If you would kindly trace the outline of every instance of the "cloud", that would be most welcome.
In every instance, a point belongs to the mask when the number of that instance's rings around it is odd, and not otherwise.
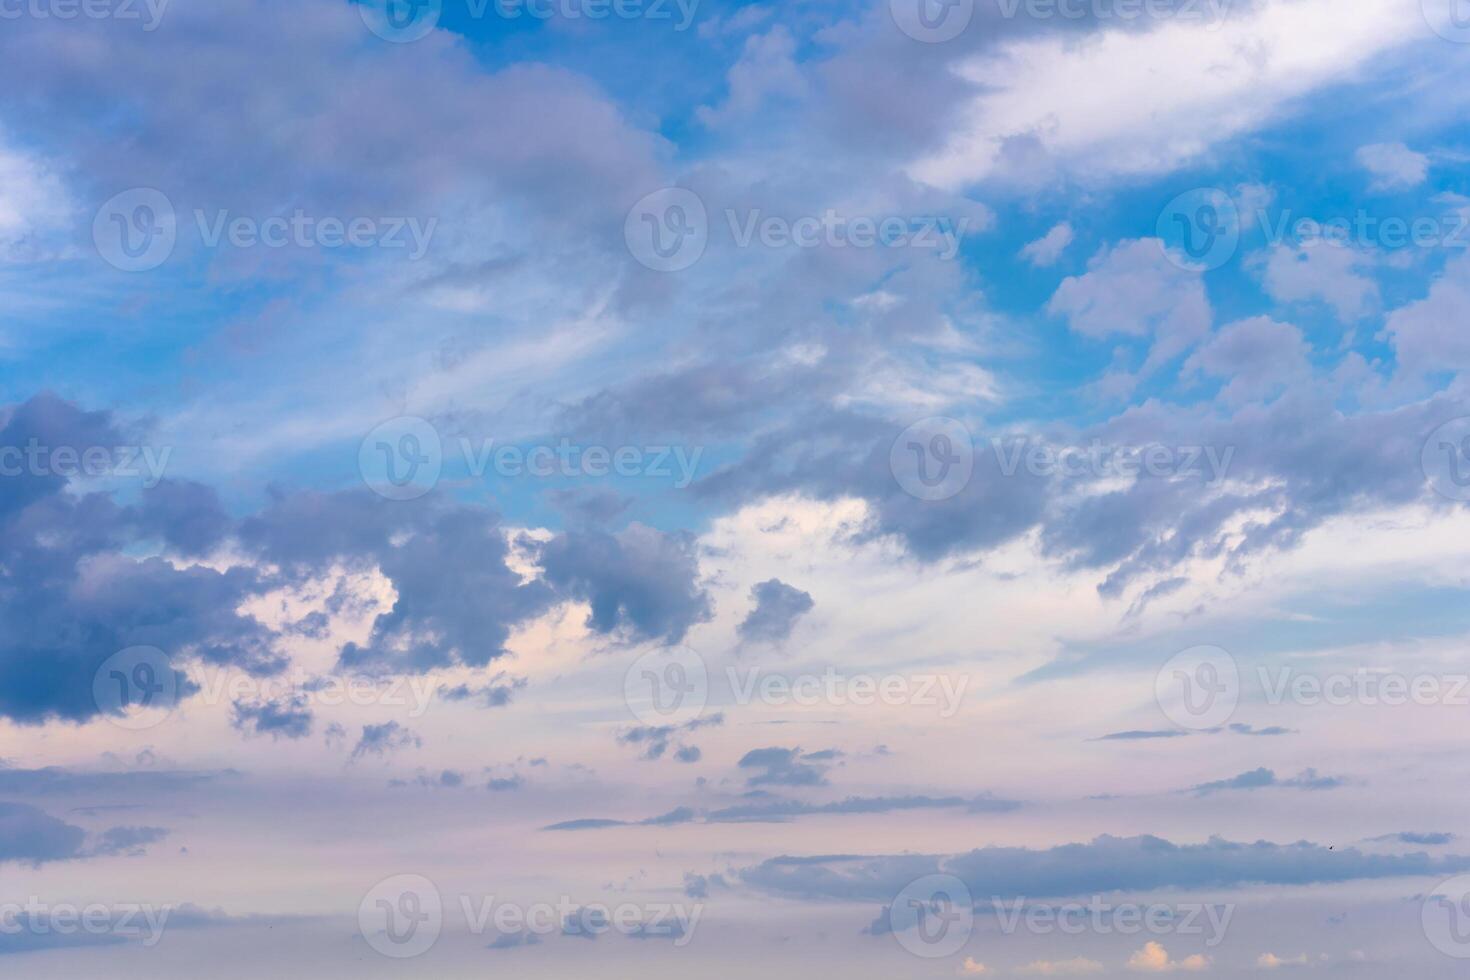
[[[1229,404],[1236,405],[1276,395],[1288,385],[1310,375],[1309,348],[1300,331],[1294,326],[1261,316],[1225,325],[1186,360],[1181,368],[1181,377],[1188,378],[1196,373],[1224,380],[1221,398]]]
[[[773,100],[798,100],[807,92],[807,84],[795,60],[796,40],[786,25],[776,25],[764,34],[755,34],[747,37],[741,57],[730,69],[727,75],[727,97],[719,107],[700,106],[695,115],[706,127],[717,128],[750,115]]]
[[[29,725],[55,718],[83,722],[104,711],[94,697],[94,679],[105,660],[134,645],[158,648],[169,659],[186,657],[268,673],[284,664],[270,630],[238,610],[263,584],[249,568],[207,566],[167,560],[148,544],[159,520],[177,505],[190,526],[204,492],[174,493],[175,487],[141,491],[141,503],[123,508],[108,492],[84,490],[59,457],[52,463],[49,455],[0,482],[0,565],[11,584],[0,598],[0,617],[12,625],[0,640],[0,714]],[[30,446],[83,453],[88,449],[145,446],[156,453],[143,432],[126,430],[109,412],[88,412],[51,394],[42,394],[0,412],[0,446],[23,452]],[[182,694],[191,692],[188,679],[175,669]]]
[[[789,637],[797,621],[814,608],[814,602],[810,594],[773,578],[752,587],[750,594],[756,605],[736,629],[742,639],[751,642],[780,643]]]
[[[1141,949],[1133,953],[1127,964],[1129,969],[1144,972],[1202,971],[1209,968],[1209,960],[1201,954],[1194,954],[1182,960],[1174,960],[1163,946],[1157,942],[1149,942]]]
[[[1319,776],[1316,770],[1310,768],[1289,779],[1278,779],[1273,771],[1262,767],[1228,779],[1194,786],[1190,791],[1202,796],[1229,790],[1253,790],[1265,788],[1292,788],[1311,791],[1334,789],[1345,785],[1346,781],[1340,778]]]
[[[281,698],[274,701],[261,701],[250,703],[239,701],[234,702],[232,725],[238,730],[252,734],[268,734],[273,738],[299,739],[308,736],[312,731],[313,715],[308,707],[305,695],[298,694]]]
[[[587,626],[598,633],[615,635],[630,641],[660,639],[668,643],[679,643],[691,627],[713,617],[710,596],[698,585],[698,563],[693,537],[684,533],[667,533],[636,523],[616,534],[593,530],[569,531],[542,545],[540,555],[546,581],[566,595],[591,605]]]
[[[1055,264],[1074,240],[1074,231],[1070,223],[1063,221],[1054,226],[1042,237],[1024,246],[1019,255],[1035,267],[1049,267]]]
[[[165,829],[150,827],[115,827],[104,830],[89,847],[86,832],[27,804],[11,802],[0,802],[0,864],[11,862],[39,866],[47,863],[91,857],[142,854],[147,845],[163,838],[167,833]]]
[[[967,956],[961,965],[959,971],[960,975],[965,976],[987,976],[991,975],[995,972],[985,964]]]
[[[439,695],[449,702],[477,701],[481,707],[488,708],[503,707],[509,705],[515,692],[525,688],[529,682],[524,678],[513,678],[503,672],[499,672],[487,683],[476,688],[463,684],[442,690]]]
[[[1427,178],[1431,160],[1425,155],[1411,150],[1402,143],[1380,143],[1362,146],[1356,152],[1355,157],[1358,163],[1374,177],[1374,189],[1387,190],[1405,189],[1421,185]]]
[[[641,757],[647,760],[657,760],[663,757],[672,745],[677,746],[676,761],[690,763],[698,761],[700,756],[697,748],[681,744],[682,736],[703,728],[723,725],[725,718],[724,713],[717,713],[704,718],[697,718],[679,725],[659,726],[636,726],[619,733],[617,739],[620,744],[636,746],[640,749]]]
[[[794,898],[886,903],[915,877],[942,872],[960,877],[977,895],[1006,894],[1043,898],[1163,889],[1219,889],[1254,884],[1326,884],[1393,877],[1447,875],[1470,869],[1470,856],[1432,858],[1425,854],[1373,855],[1350,848],[1333,849],[1304,841],[1293,844],[1231,842],[1217,837],[1202,844],[1178,844],[1153,836],[1120,837],[1102,836],[1090,842],[1061,845],[1047,849],[993,846],[950,856],[900,855],[861,857],[774,858],[740,872],[740,879],[753,887]]]
[[[1308,962],[1308,958],[1304,953],[1292,958],[1284,958],[1269,952],[1260,955],[1255,963],[1259,969],[1276,969],[1293,966],[1305,966]]]
[[[1289,303],[1319,301],[1332,308],[1340,320],[1350,323],[1361,319],[1377,307],[1380,297],[1378,284],[1366,274],[1374,265],[1374,257],[1357,249],[1321,242],[1300,245],[1280,244],[1270,250],[1265,260],[1263,282],[1266,292],[1277,301]]]
[[[1210,334],[1212,310],[1199,274],[1177,265],[1166,256],[1163,243],[1156,239],[1137,239],[1101,250],[1090,262],[1086,274],[1064,280],[1045,307],[1048,313],[1065,317],[1072,331],[1093,340],[1107,340],[1116,337],[1149,341],[1150,347],[1136,378],[1148,377]],[[1111,382],[1111,393],[1128,393],[1134,379],[1119,376]]]
[[[751,787],[766,785],[791,786],[822,786],[827,784],[826,775],[832,761],[840,757],[841,753],[830,750],[806,754],[799,748],[770,747],[748,751],[738,762],[739,768],[761,770],[747,780]]]
[[[992,178],[1043,179],[1055,172],[1096,182],[1110,177],[1165,174],[1205,155],[1212,148],[1291,112],[1301,97],[1340,79],[1349,79],[1368,58],[1419,37],[1422,31],[1395,0],[1364,0],[1348,13],[1330,0],[1300,0],[1294,3],[1261,4],[1219,20],[1211,16],[1174,18],[1141,31],[1109,27],[1092,32],[1082,44],[1066,30],[1010,42],[960,63],[959,74],[974,87],[951,118],[951,134],[942,148],[915,161],[909,169],[918,178],[950,189]],[[1309,31],[1312,43],[1300,42]]]
[[[404,748],[417,748],[422,745],[422,741],[417,734],[403,727],[396,720],[379,724],[370,724],[362,727],[362,734],[352,751],[351,758],[355,760],[370,755],[381,757]]]

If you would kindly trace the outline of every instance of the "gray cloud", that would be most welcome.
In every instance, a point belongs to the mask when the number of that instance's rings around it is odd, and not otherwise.
[[[773,578],[752,587],[751,596],[756,605],[736,629],[743,640],[754,642],[780,643],[790,635],[797,621],[814,608],[814,602],[810,594]]]

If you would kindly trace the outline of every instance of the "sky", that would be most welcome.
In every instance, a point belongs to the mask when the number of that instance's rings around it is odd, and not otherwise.
[[[0,0],[0,969],[21,977],[801,977],[1461,977],[1470,954],[1470,846],[1463,727],[1470,708],[1470,138],[1470,4],[1443,0]]]

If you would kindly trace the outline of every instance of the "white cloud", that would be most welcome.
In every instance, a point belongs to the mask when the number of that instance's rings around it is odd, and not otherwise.
[[[727,75],[728,94],[724,104],[718,107],[700,106],[697,117],[707,126],[714,127],[734,119],[750,115],[772,98],[798,98],[806,92],[807,86],[795,59],[796,41],[787,27],[777,25],[764,34],[750,36],[746,41],[741,58],[730,69]]]
[[[1051,266],[1056,263],[1074,239],[1074,231],[1070,223],[1064,221],[1051,228],[1044,237],[1027,244],[1019,254],[1034,266],[1041,267]]]
[[[994,971],[984,964],[977,961],[971,957],[967,957],[964,961],[959,971],[962,976],[985,976],[994,975]]]
[[[1081,40],[1063,33],[1005,45],[999,52],[964,63],[958,72],[982,91],[961,113],[948,146],[911,166],[915,177],[946,187],[964,186],[1004,170],[1006,155],[1028,142],[1038,146],[1062,168],[1096,177],[1169,172],[1221,142],[1246,133],[1281,114],[1290,100],[1349,75],[1371,56],[1425,33],[1417,4],[1404,0],[1361,0],[1348,7],[1335,0],[1274,0],[1220,25],[1173,20],[1151,30],[1106,30]]]
[[[1383,143],[1363,146],[1356,153],[1357,162],[1374,176],[1374,187],[1380,189],[1410,188],[1422,184],[1427,177],[1430,163],[1428,156],[1411,150],[1402,143]]]
[[[1362,274],[1374,264],[1371,255],[1351,248],[1323,243],[1299,246],[1277,245],[1266,259],[1263,284],[1270,297],[1282,302],[1303,302],[1317,300],[1329,305],[1342,321],[1354,321],[1366,315],[1378,304],[1379,292],[1376,282]]]
[[[1212,321],[1211,309],[1200,275],[1170,261],[1161,242],[1155,239],[1125,241],[1091,259],[1088,273],[1064,280],[1047,305],[1048,313],[1065,316],[1072,331],[1099,340],[1117,336],[1154,339],[1140,376],[1147,376],[1209,334]]]
[[[1267,951],[1257,958],[1257,966],[1262,969],[1277,969],[1290,966],[1305,966],[1308,961],[1307,955],[1303,954],[1293,958],[1283,958]]]
[[[43,237],[63,227],[72,213],[73,208],[61,179],[39,159],[0,142],[0,260],[20,261],[39,257],[50,250],[42,244]]]
[[[1146,972],[1170,972],[1178,970],[1194,972],[1202,971],[1208,968],[1209,960],[1201,954],[1194,954],[1182,960],[1174,960],[1163,946],[1157,942],[1148,942],[1144,948],[1135,952],[1128,962],[1129,969]]]

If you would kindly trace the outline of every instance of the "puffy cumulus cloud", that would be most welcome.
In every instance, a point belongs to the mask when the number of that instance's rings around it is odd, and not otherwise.
[[[1394,310],[1387,317],[1384,332],[1394,349],[1399,367],[1407,374],[1416,376],[1441,371],[1470,371],[1470,333],[1458,327],[1470,317],[1470,253],[1451,258],[1430,285],[1427,295]]]
[[[1292,383],[1310,374],[1310,348],[1297,327],[1266,317],[1255,317],[1225,325],[1187,358],[1181,369],[1181,376],[1187,379],[1194,375],[1207,376],[1221,380],[1223,386],[1220,396],[1225,402],[1234,405],[1265,399],[1278,393]]]
[[[679,643],[691,627],[712,618],[712,602],[699,583],[698,558],[694,538],[686,533],[668,533],[636,523],[615,534],[597,530],[571,530],[543,544],[538,552],[545,580],[562,593],[590,605],[587,626],[595,632],[630,641],[659,640],[669,643]]]
[[[773,578],[753,586],[750,593],[756,605],[736,629],[742,640],[754,642],[780,643],[789,637],[798,620],[812,610],[815,604],[810,594]]]
[[[1343,322],[1352,323],[1372,312],[1380,302],[1379,286],[1369,275],[1376,262],[1371,254],[1350,247],[1318,242],[1304,245],[1279,244],[1270,250],[1264,261],[1263,286],[1272,298],[1284,303],[1320,302],[1330,307]]]
[[[364,643],[348,642],[339,653],[343,667],[368,672],[421,672],[454,665],[482,667],[505,653],[504,645],[514,627],[544,613],[556,600],[551,588],[539,580],[526,581],[507,564],[509,544],[495,511],[427,499],[406,507],[362,490],[329,494],[303,493],[279,496],[269,508],[241,523],[240,542],[262,560],[278,566],[289,580],[302,581],[332,568],[375,569],[391,581],[396,597],[391,608],[374,619],[370,635]]]
[[[1065,317],[1071,331],[1098,341],[1117,337],[1150,341],[1149,350],[1137,375],[1140,379],[1151,375],[1206,337],[1211,329],[1213,314],[1200,274],[1169,259],[1159,239],[1137,239],[1103,249],[1090,261],[1087,273],[1064,280],[1047,305],[1047,312]],[[1107,382],[1116,393],[1127,394],[1135,379],[1120,377]]]
[[[1304,841],[1293,844],[1240,843],[1214,838],[1203,844],[1178,844],[1148,835],[1124,838],[1103,835],[1088,843],[1065,844],[1048,849],[994,846],[952,856],[894,855],[875,857],[778,857],[741,871],[740,877],[748,886],[801,899],[888,902],[916,877],[940,872],[959,876],[975,894],[1008,894],[1050,898],[1124,891],[1139,892],[1165,888],[1190,889],[1230,888],[1253,884],[1322,884],[1406,876],[1448,875],[1470,869],[1470,856],[1448,856],[1436,859],[1422,853],[1402,855],[1372,855],[1353,848],[1333,849]]]
[[[1374,188],[1388,190],[1411,188],[1423,183],[1428,176],[1430,161],[1426,155],[1414,151],[1402,143],[1378,143],[1361,146],[1355,153],[1356,161],[1373,176]]]
[[[965,976],[989,976],[993,975],[995,971],[990,968],[985,964],[976,960],[972,957],[967,956],[961,965],[959,971],[960,975]]]
[[[797,40],[785,25],[776,25],[763,34],[753,34],[746,38],[741,58],[729,69],[726,79],[727,93],[724,103],[716,107],[702,106],[698,111],[698,119],[706,126],[717,128],[746,117],[773,102],[788,101],[801,98],[808,90],[807,81],[795,59]]]
[[[172,482],[141,490],[139,503],[122,507],[108,491],[84,489],[64,450],[84,457],[87,450],[147,445],[142,432],[128,431],[108,412],[87,412],[45,393],[5,410],[0,420],[0,448],[19,454],[37,446],[48,454],[29,456],[0,481],[0,564],[8,586],[0,594],[0,615],[10,626],[0,638],[0,714],[25,723],[40,723],[52,718],[83,722],[104,711],[94,696],[94,677],[106,659],[130,646],[156,647],[171,659],[190,658],[266,673],[284,664],[268,629],[237,610],[264,586],[257,572],[241,565],[221,568],[171,559],[158,552],[159,546],[202,547],[217,538],[218,506],[208,490]],[[112,455],[118,473],[139,464]],[[179,673],[180,690],[188,691],[188,681]]]
[[[1141,949],[1133,953],[1127,964],[1129,969],[1142,972],[1153,972],[1157,973],[1179,971],[1197,972],[1207,970],[1210,965],[1209,959],[1201,954],[1194,954],[1179,960],[1173,959],[1166,949],[1158,942],[1149,942]]]
[[[1294,957],[1282,957],[1270,952],[1265,952],[1257,958],[1256,964],[1258,968],[1270,970],[1293,966],[1305,966],[1308,962],[1308,958],[1304,953]]]

